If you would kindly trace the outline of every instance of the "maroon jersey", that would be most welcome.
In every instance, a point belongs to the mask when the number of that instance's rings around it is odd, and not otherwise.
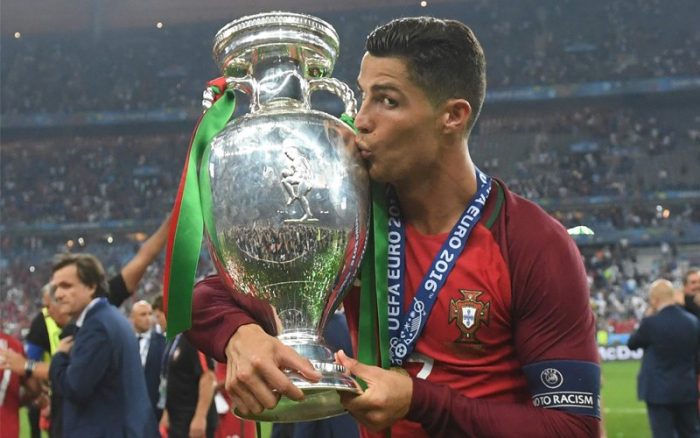
[[[492,191],[482,218],[474,229],[465,249],[440,292],[425,327],[405,368],[414,379],[413,397],[408,415],[392,427],[392,437],[467,436],[597,436],[599,378],[598,355],[594,339],[594,320],[589,304],[585,272],[578,249],[563,227],[536,205],[511,193],[500,183]],[[422,235],[409,224],[406,229],[406,278],[404,304],[406,309],[447,235]],[[219,349],[215,354],[223,359],[223,347],[232,333],[231,327],[225,328],[224,340],[217,343],[211,335],[212,326],[196,322],[210,320],[217,313],[221,319],[235,310],[212,312],[210,303],[207,312],[194,311],[193,332],[208,345]],[[353,289],[345,299],[346,315],[356,349],[359,290]],[[244,317],[252,318],[256,311],[248,307]],[[373,436],[364,429],[363,436]]]

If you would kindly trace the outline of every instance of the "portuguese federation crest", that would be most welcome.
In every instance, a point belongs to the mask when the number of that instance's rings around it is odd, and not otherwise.
[[[459,291],[464,298],[460,300],[450,299],[449,324],[456,320],[456,324],[460,331],[460,335],[455,342],[469,344],[480,344],[480,341],[476,338],[476,333],[479,329],[482,323],[488,326],[489,322],[490,301],[485,303],[476,299],[484,292],[478,291],[471,291],[460,289]]]

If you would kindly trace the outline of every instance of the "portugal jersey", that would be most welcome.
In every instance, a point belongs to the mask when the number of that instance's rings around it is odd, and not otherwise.
[[[471,399],[485,399],[528,406],[552,407],[586,415],[595,415],[598,401],[596,388],[581,390],[564,385],[556,388],[545,387],[542,380],[555,387],[560,376],[570,380],[578,377],[575,368],[583,363],[596,367],[598,354],[594,341],[594,320],[589,304],[585,271],[577,247],[562,226],[534,204],[507,191],[502,183],[494,184],[485,212],[469,238],[466,247],[441,290],[413,352],[404,367],[412,377],[445,387]],[[404,312],[408,309],[423,278],[448,235],[423,235],[409,224],[406,228]],[[392,437],[427,437],[432,435],[417,422],[402,420],[392,427]],[[345,308],[356,348],[359,301],[359,290],[353,290],[345,300]],[[424,396],[419,385],[415,385],[411,414],[420,419],[418,404],[437,407],[436,401],[419,399]],[[558,403],[553,402],[554,394],[549,395],[549,406],[543,395],[556,392]]]
[[[392,426],[392,438],[409,437],[497,436],[502,438],[540,436],[589,437],[599,434],[599,390],[600,372],[594,336],[594,318],[590,308],[585,270],[577,247],[564,228],[535,204],[509,192],[502,182],[494,182],[486,207],[456,264],[442,288],[405,368],[413,378],[413,394],[408,415]],[[222,361],[227,360],[223,352],[233,332],[243,324],[258,323],[269,333],[275,333],[274,319],[269,306],[247,295],[232,292],[215,276],[196,284],[193,300],[193,326],[188,335],[198,347]],[[447,235],[423,235],[409,224],[406,228],[404,311],[408,306]],[[352,289],[344,301],[347,320],[356,352],[359,315],[359,289]],[[363,436],[372,435],[362,427]]]

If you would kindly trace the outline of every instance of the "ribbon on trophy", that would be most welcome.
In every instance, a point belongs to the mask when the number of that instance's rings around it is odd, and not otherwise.
[[[367,246],[360,270],[361,285],[357,359],[362,363],[378,365],[385,369],[389,368],[391,364],[389,342],[388,313],[388,280],[387,276],[388,236],[388,216],[386,208],[386,185],[371,181],[372,218],[369,228],[369,237]],[[357,131],[352,117],[342,114],[341,120]],[[367,384],[357,377],[359,384],[366,390]]]
[[[172,212],[166,249],[165,266],[163,285],[163,303],[167,318],[167,335],[169,339],[190,328],[193,287],[202,244],[204,223],[197,169],[212,138],[222,130],[231,117],[235,109],[235,95],[233,90],[226,89],[225,77],[210,81],[207,91],[211,94],[212,106],[199,118],[192,136]]]
[[[390,367],[389,335],[388,324],[388,288],[387,267],[388,245],[388,217],[386,209],[385,192],[385,185],[373,181],[371,185],[372,199],[372,220],[370,226],[369,243],[362,263],[361,270],[360,313],[358,340],[358,359],[361,363],[377,365],[385,369]],[[358,379],[361,385],[366,386],[362,381]]]

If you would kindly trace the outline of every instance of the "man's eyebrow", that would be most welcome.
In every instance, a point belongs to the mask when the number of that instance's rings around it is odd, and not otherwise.
[[[379,83],[381,84],[373,84],[370,88],[370,90],[374,92],[383,91],[391,91],[400,92],[399,88],[391,84],[383,84]],[[357,88],[361,91],[364,91],[358,80],[357,84]]]

